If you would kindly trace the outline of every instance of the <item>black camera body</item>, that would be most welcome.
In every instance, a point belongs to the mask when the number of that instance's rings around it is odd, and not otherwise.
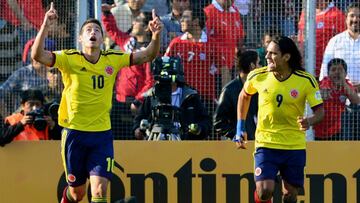
[[[185,83],[183,69],[180,57],[157,57],[152,64],[152,72],[154,76],[155,83],[153,93],[154,96],[152,104],[152,121],[149,126],[151,135],[152,133],[159,134],[159,133],[167,135],[170,134],[180,134],[179,130],[180,126],[176,127],[174,123],[180,123],[180,110],[177,106],[172,106],[171,98],[172,92],[172,83],[176,83],[180,86]]]
[[[181,57],[169,57],[165,56],[163,57],[157,57],[152,64],[152,72],[154,76],[155,83],[154,90],[154,95],[158,98],[160,103],[167,104],[171,104],[172,83],[176,83],[179,85],[185,84],[183,68],[181,62]]]
[[[59,103],[55,102],[51,102],[51,103],[46,104],[45,103],[44,108],[36,108],[26,114],[29,115],[33,117],[33,121],[32,123],[36,130],[41,131],[46,130],[47,122],[44,117],[46,115],[50,116],[56,123],[58,119],[58,115]]]
[[[47,122],[44,117],[44,110],[41,108],[36,108],[34,109],[28,113],[26,114],[33,117],[33,121],[32,123],[36,130],[41,131],[45,130],[46,126],[47,126]]]

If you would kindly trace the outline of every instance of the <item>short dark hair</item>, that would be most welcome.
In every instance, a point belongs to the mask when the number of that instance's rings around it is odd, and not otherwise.
[[[98,20],[94,18],[90,18],[86,20],[82,25],[80,31],[80,36],[83,32],[83,27],[88,24],[90,23],[94,23],[98,25],[101,29],[102,36],[104,35],[102,26],[99,20]]]
[[[346,61],[340,58],[334,58],[330,60],[327,65],[327,70],[329,74],[331,66],[336,65],[342,65],[344,69],[345,73],[347,73],[347,63],[345,62]]]
[[[348,14],[350,10],[355,8],[360,9],[360,3],[358,2],[354,2],[350,4],[349,4],[346,9],[346,16]]]
[[[41,101],[42,104],[44,104],[45,100],[43,93],[40,90],[36,89],[28,89],[30,90],[26,90],[22,92],[21,97],[21,104],[23,104],[28,101],[31,100],[37,100]]]
[[[251,63],[257,64],[256,63],[258,58],[258,54],[256,51],[252,50],[248,50],[243,52],[239,51],[238,51],[237,55],[238,65],[238,71],[247,74],[250,72],[250,67]]]
[[[199,20],[199,24],[202,30],[205,26],[206,20],[206,16],[204,10],[199,8],[200,9],[195,8],[193,9],[188,9],[191,11],[192,15],[192,20],[198,19]]]
[[[298,70],[305,70],[302,65],[302,57],[300,52],[294,41],[288,37],[284,36],[276,36],[272,38],[272,42],[276,43],[279,47],[281,53],[284,54],[290,54],[290,58],[288,62],[289,66],[293,71]]]

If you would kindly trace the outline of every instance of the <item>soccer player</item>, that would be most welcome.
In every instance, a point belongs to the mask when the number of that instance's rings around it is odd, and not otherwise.
[[[239,96],[238,107],[238,116],[237,129],[235,141],[238,148],[245,148],[246,139],[247,135],[245,125],[245,121],[250,102],[251,96],[258,92],[259,96],[259,103],[257,128],[255,136],[255,155],[254,153],[256,190],[254,194],[256,203],[265,202],[271,202],[271,200],[274,189],[276,177],[279,171],[283,181],[283,199],[284,203],[293,203],[297,202],[298,189],[303,187],[304,179],[304,170],[306,159],[306,153],[305,149],[306,145],[305,132],[310,126],[320,122],[324,116],[324,111],[322,105],[322,100],[318,85],[314,77],[303,69],[301,65],[301,54],[293,41],[287,37],[274,37],[267,48],[267,52],[266,57],[268,66],[250,72]],[[312,116],[304,117],[305,102],[307,101],[314,112]]]
[[[160,34],[163,25],[154,12],[152,14],[153,20],[149,22],[149,27],[152,32],[152,41],[144,50],[132,53],[125,53],[121,51],[108,50],[104,51],[99,48],[103,41],[103,33],[101,25],[99,21],[95,19],[89,19],[84,22],[80,30],[79,41],[82,45],[82,52],[74,49],[51,52],[44,50],[44,40],[47,35],[49,28],[57,19],[57,13],[52,2],[49,11],[45,14],[44,21],[33,45],[32,58],[50,67],[55,66],[61,71],[64,85],[59,111],[59,124],[64,127],[62,134],[62,156],[64,164],[68,186],[64,191],[62,201],[64,203],[81,201],[85,194],[86,190],[86,179],[90,178],[91,192],[92,195],[91,202],[107,202],[106,195],[108,182],[112,174],[112,170],[114,162],[113,155],[113,139],[110,122],[110,113],[113,88],[117,73],[120,68],[150,61],[156,56],[159,51],[160,43]]]

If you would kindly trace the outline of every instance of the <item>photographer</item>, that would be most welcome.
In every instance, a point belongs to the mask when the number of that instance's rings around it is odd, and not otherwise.
[[[5,124],[3,132],[0,138],[0,145],[3,146],[9,143],[13,140],[39,140],[60,139],[61,129],[57,124],[52,117],[44,114],[44,96],[40,90],[35,90],[31,89],[23,92],[22,96],[21,105],[21,112],[13,114],[5,118]]]
[[[136,139],[142,140],[146,135],[146,130],[151,133],[169,134],[177,133],[181,140],[200,140],[204,139],[208,136],[211,125],[210,118],[203,104],[201,103],[199,95],[197,91],[187,86],[185,82],[180,58],[176,57],[158,57],[153,64],[153,74],[156,82],[154,87],[148,91],[148,94],[143,103],[140,107],[134,120],[134,129]],[[149,124],[146,129],[142,126],[145,119]],[[160,126],[160,130],[153,127]]]

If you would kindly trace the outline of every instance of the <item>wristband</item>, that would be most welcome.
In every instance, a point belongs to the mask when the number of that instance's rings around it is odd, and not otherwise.
[[[236,135],[234,136],[233,141],[238,142],[242,141],[244,139],[243,137],[243,133],[246,132],[246,128],[245,125],[246,121],[243,119],[237,121]]]

